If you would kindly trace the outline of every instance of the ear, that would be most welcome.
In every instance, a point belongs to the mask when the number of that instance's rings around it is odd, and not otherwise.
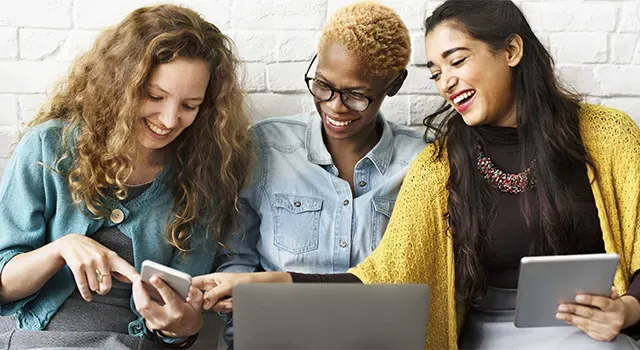
[[[518,34],[514,34],[512,38],[508,41],[506,45],[507,57],[507,63],[510,67],[514,68],[521,62],[523,55],[523,40]]]
[[[405,69],[397,79],[396,77],[396,81],[391,87],[388,91],[386,95],[390,97],[393,96],[398,93],[398,92],[402,86],[409,72]]]

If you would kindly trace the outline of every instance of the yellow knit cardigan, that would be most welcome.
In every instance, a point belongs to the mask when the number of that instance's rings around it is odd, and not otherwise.
[[[439,161],[433,158],[435,144],[431,144],[425,148],[412,165],[404,181],[388,227],[378,248],[363,262],[349,271],[365,283],[416,283],[429,285],[431,292],[426,344],[426,349],[457,349],[458,333],[464,321],[466,305],[456,305],[454,285],[454,260],[452,240],[447,235],[447,223],[442,217],[447,211],[448,193],[445,188],[449,174],[449,167],[445,152]],[[583,141],[597,171],[597,180],[591,170],[588,171],[597,208],[606,251],[620,254],[620,263],[613,282],[621,293],[626,293],[633,273],[640,268],[640,207],[640,130],[633,120],[623,112],[601,106],[584,104],[580,112],[580,128]]]

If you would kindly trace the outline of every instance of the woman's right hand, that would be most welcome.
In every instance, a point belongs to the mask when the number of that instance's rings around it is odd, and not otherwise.
[[[235,286],[239,284],[254,283],[292,283],[291,276],[288,272],[258,272],[254,273],[215,273],[194,277],[192,280],[192,286],[196,287],[204,292],[204,301],[203,308],[212,310],[216,312],[227,313],[232,311],[232,291]]]
[[[94,240],[86,236],[79,234],[68,234],[54,241],[58,255],[68,265],[72,272],[78,289],[82,297],[87,301],[92,301],[91,291],[103,295],[109,292],[112,286],[112,276],[121,281],[127,283],[132,283],[138,275],[134,267],[116,253]]]

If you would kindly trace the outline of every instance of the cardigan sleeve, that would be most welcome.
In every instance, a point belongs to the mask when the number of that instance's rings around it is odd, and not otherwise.
[[[46,224],[44,214],[46,203],[46,199],[44,182],[45,162],[43,151],[43,143],[40,135],[35,129],[26,133],[16,148],[4,172],[0,186],[0,274],[8,261],[17,255],[39,248],[45,244],[46,234]],[[28,297],[6,304],[0,305],[0,315],[4,316],[13,314],[19,310],[27,303],[35,298],[38,292]]]

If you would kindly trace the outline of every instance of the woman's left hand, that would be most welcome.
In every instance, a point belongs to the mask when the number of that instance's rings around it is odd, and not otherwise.
[[[589,295],[577,295],[575,299],[577,303],[564,303],[559,305],[556,315],[556,318],[565,322],[578,328],[594,339],[601,341],[611,341],[615,339],[628,322],[627,318],[627,306],[624,300],[618,294],[614,286],[609,297]]]
[[[180,296],[176,293],[163,281],[155,276],[150,279],[151,285],[157,289],[164,302],[164,306],[153,300],[145,289],[142,281],[138,278],[133,284],[133,297],[136,309],[144,318],[148,329],[160,331],[168,337],[185,337],[193,335],[199,332],[202,327],[202,312],[203,294],[197,289],[191,286],[187,300],[182,300]]]

